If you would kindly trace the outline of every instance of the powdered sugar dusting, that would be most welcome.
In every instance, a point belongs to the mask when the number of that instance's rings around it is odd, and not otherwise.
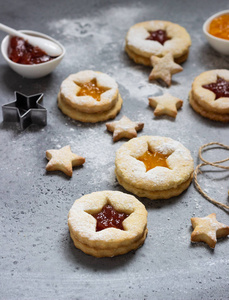
[[[175,187],[189,179],[193,171],[193,160],[188,149],[178,142],[171,139],[155,136],[145,136],[136,138],[123,145],[117,152],[116,157],[116,172],[123,180],[138,188],[150,190],[161,190]],[[148,146],[150,151],[156,151],[166,154],[171,154],[168,159],[169,168],[160,167],[156,167],[146,172],[145,164],[138,160],[138,156],[143,155],[148,150]]]

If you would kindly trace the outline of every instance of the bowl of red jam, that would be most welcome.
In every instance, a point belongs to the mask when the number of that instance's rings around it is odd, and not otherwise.
[[[222,54],[227,55],[229,55],[229,10],[225,10],[215,14],[206,20],[206,21],[203,26],[203,31],[207,40],[212,47],[217,51]]]
[[[65,49],[59,42],[52,38],[44,34],[38,32],[26,30],[22,30],[23,33],[30,35],[44,38],[50,40],[59,45],[62,50],[62,54],[56,57],[51,57],[48,55],[40,48],[31,46],[27,41],[19,37],[12,37],[8,35],[3,39],[1,46],[1,51],[4,58],[11,68],[16,72],[22,76],[28,78],[38,78],[43,77],[47,75],[53,71],[59,64],[63,58],[65,54]]]

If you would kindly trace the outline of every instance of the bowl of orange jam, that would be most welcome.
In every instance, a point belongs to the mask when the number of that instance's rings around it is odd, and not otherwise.
[[[207,40],[212,47],[217,51],[225,55],[229,55],[229,10],[225,10],[215,14],[206,20],[206,21],[203,26],[203,31]]]

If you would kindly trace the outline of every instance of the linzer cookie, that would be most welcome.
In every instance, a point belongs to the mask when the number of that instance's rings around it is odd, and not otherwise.
[[[171,53],[176,63],[182,63],[187,59],[191,42],[191,38],[186,29],[179,25],[171,22],[154,20],[155,21],[148,21],[136,24],[131,27],[130,28],[126,36],[126,42],[125,49],[130,58],[136,62],[144,65],[151,66],[151,56],[164,57],[167,53]]]
[[[119,92],[117,82],[106,74],[89,70],[85,70],[69,76],[62,82],[58,96],[58,105],[63,113],[76,120],[83,122],[89,122],[93,123],[110,119],[113,119],[117,115],[121,108],[123,102]]]
[[[116,165],[115,173],[120,184],[127,190],[140,197],[146,197],[150,199],[166,199],[181,194],[190,184],[192,180],[194,168],[193,161],[189,150],[180,143],[170,138],[157,136],[142,136],[131,140],[122,145],[116,152],[115,167]]]
[[[229,71],[225,69],[218,69],[204,72],[197,76],[192,84],[192,88],[189,94],[189,100],[190,104],[195,111],[204,117],[217,121],[225,122],[229,122]]]
[[[69,212],[68,219],[68,223],[70,234],[75,246],[87,254],[97,257],[109,257],[124,254],[141,246],[144,242],[148,231],[147,226],[147,212],[143,204],[133,196],[121,192],[113,191],[101,191],[86,195],[75,201]]]

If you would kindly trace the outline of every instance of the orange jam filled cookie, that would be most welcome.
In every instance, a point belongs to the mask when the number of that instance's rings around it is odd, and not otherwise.
[[[126,253],[139,247],[143,244],[147,234],[147,212],[143,204],[131,195],[120,192],[112,191],[101,191],[86,195],[76,200],[69,212],[68,219],[68,223],[70,234],[75,246],[88,254],[98,257],[110,257]]]
[[[117,150],[115,162],[116,169],[115,170],[116,176],[120,184],[127,190],[140,197],[146,197],[150,199],[166,199],[181,194],[191,184],[194,168],[193,160],[189,150],[180,143],[167,137],[151,136],[142,136],[144,137],[135,138],[125,143]]]
[[[84,122],[89,122],[93,123],[114,118],[120,110],[122,105],[122,100],[119,92],[117,82],[106,74],[89,70],[85,70],[69,76],[62,82],[58,96],[58,105],[62,112],[72,118]]]
[[[229,70],[220,69],[218,70],[213,70],[202,73],[196,77],[192,85],[192,88],[189,94],[189,100],[190,104],[195,111],[204,117],[217,121],[225,122],[229,122]]]
[[[171,53],[176,63],[182,63],[187,59],[191,42],[190,36],[186,30],[181,26],[177,24],[167,21],[163,21],[156,20],[152,21],[148,21],[136,24],[131,27],[130,28],[126,36],[126,42],[125,49],[130,58],[136,62],[144,65],[151,66],[151,62],[150,58],[153,56],[162,57],[169,52]]]

